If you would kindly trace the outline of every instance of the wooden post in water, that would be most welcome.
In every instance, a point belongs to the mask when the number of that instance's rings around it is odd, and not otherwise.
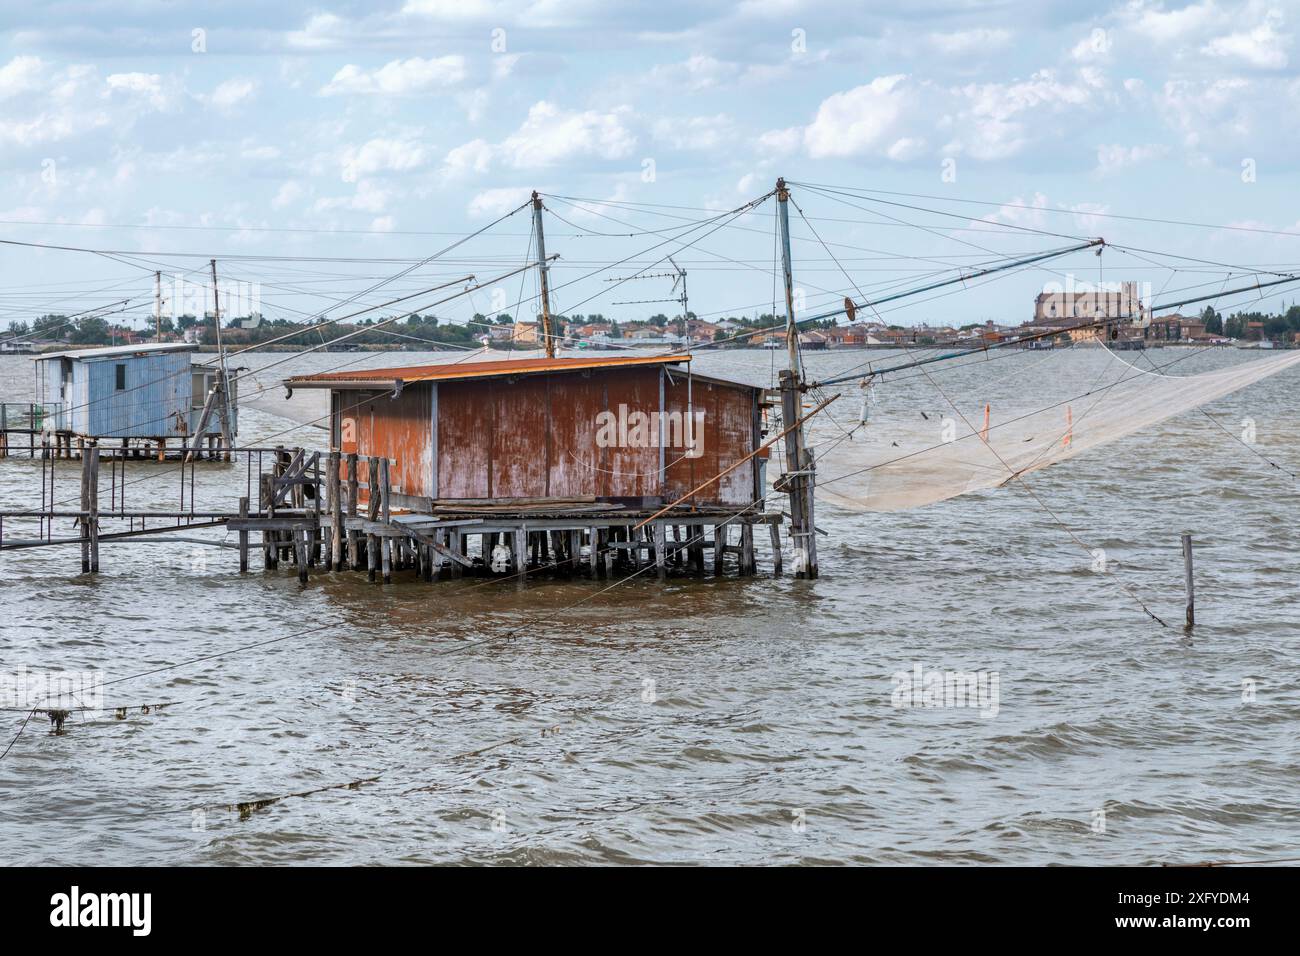
[[[343,526],[340,493],[340,453],[332,450],[328,459],[327,492],[329,505],[330,525],[329,557],[327,559],[327,570],[339,569],[342,565],[342,544]]]
[[[741,546],[740,574],[744,576],[751,576],[756,574],[756,565],[753,538],[753,524],[744,520],[741,524]]]
[[[301,584],[306,584],[308,580],[308,566],[310,542],[310,531],[304,527],[291,531],[298,574],[298,579]]]
[[[240,573],[248,571],[249,532],[242,527],[238,534],[239,554],[239,567]],[[249,516],[249,498],[245,496],[239,499],[239,517],[246,520]]]
[[[81,544],[82,573],[90,573],[90,547],[89,524],[90,500],[89,483],[90,463],[88,458],[83,456],[80,488],[81,492],[80,501],[81,516],[79,520]]]
[[[653,534],[654,557],[657,577],[662,580],[666,578],[666,563],[667,537],[665,525],[657,521],[650,526]]]
[[[517,576],[517,587],[521,589],[525,586],[529,561],[528,548],[528,530],[522,525],[514,531],[513,540],[514,547],[515,569]]]
[[[273,518],[275,514],[274,497],[273,493],[274,485],[274,473],[260,473],[259,478],[259,515],[264,512],[267,518]],[[275,532],[271,530],[262,530],[262,546],[265,570],[271,570],[278,567],[278,553]]]
[[[322,485],[320,471],[319,454],[316,454],[312,467],[312,486],[313,494],[311,504],[311,514],[313,521],[308,533],[309,545],[309,564],[315,566],[322,560],[321,538],[322,534],[321,522],[322,506]]]
[[[99,570],[99,500],[98,496],[100,453],[98,441],[93,441],[90,450],[90,506],[89,527],[91,555],[91,572],[96,574]]]
[[[379,458],[380,478],[381,510],[381,519],[385,525],[389,524],[391,517],[390,501],[391,489],[390,484],[389,461],[387,457]],[[392,579],[392,564],[393,538],[387,535],[381,537],[383,583],[390,584]]]
[[[348,497],[347,514],[349,518],[356,518],[358,513],[358,455],[354,453],[349,453],[346,458],[347,468],[347,493]],[[349,566],[353,569],[360,569],[360,533],[356,530],[348,530],[348,558]]]
[[[368,483],[367,520],[373,522],[378,521],[380,500],[378,489],[379,483],[379,459],[371,455],[368,460]],[[371,582],[376,581],[379,561],[379,555],[378,538],[372,534],[367,534],[366,543],[368,577]]]
[[[1184,532],[1181,538],[1185,569],[1186,610],[1185,615],[1185,629],[1189,630],[1195,625],[1194,598],[1193,562],[1193,551],[1192,538],[1190,532]]]

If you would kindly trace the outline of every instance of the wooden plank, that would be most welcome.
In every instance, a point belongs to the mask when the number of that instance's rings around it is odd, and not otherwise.
[[[400,533],[432,550],[439,555],[463,567],[470,568],[474,566],[472,559],[454,549],[450,548],[436,540],[433,536],[425,534],[410,528],[401,528]]]

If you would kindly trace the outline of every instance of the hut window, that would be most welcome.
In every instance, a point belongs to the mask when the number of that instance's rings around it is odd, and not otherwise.
[[[116,380],[115,384],[117,390],[124,390],[126,387],[126,364],[118,364],[115,366]]]

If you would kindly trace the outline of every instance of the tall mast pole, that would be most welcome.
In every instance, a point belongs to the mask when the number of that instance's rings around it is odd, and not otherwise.
[[[546,358],[555,358],[555,338],[552,333],[549,294],[549,270],[545,249],[542,211],[544,207],[538,191],[533,191],[532,196],[534,227],[536,235],[538,261],[540,277],[541,305],[542,311],[541,322]]]
[[[230,450],[233,445],[233,418],[229,392],[229,381],[225,350],[222,341],[216,262],[215,258],[210,260],[213,289],[214,323],[216,331],[216,340],[219,356],[219,367],[217,387],[220,391],[220,422],[225,460],[230,460]]]
[[[161,342],[161,318],[162,314],[161,293],[161,272],[156,270],[155,277],[154,312],[156,336],[156,342]]]
[[[803,425],[787,431],[785,438],[786,473],[783,477],[784,487],[777,487],[790,495],[791,535],[795,556],[794,566],[797,577],[814,578],[818,576],[814,498],[814,466],[812,454],[806,447]],[[780,373],[783,419],[787,427],[801,419],[803,391],[804,387],[794,305],[794,293],[788,212],[789,192],[782,177],[775,183],[786,302],[786,331],[789,368]]]

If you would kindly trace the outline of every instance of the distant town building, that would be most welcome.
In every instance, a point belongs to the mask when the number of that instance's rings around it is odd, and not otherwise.
[[[1091,287],[1081,290],[1045,291],[1036,296],[1033,324],[1038,325],[1067,325],[1094,319],[1127,318],[1137,318],[1141,316],[1143,307],[1138,292],[1138,282],[1126,281],[1116,287],[1102,288]]]

